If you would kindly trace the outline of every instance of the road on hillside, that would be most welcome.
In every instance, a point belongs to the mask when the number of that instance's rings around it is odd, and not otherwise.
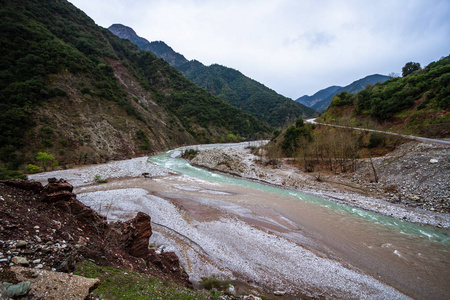
[[[363,131],[374,132],[398,136],[409,139],[417,140],[422,142],[431,143],[436,143],[450,146],[450,141],[447,140],[435,139],[428,138],[410,135],[405,135],[397,133],[390,132],[378,130],[362,128],[346,126],[330,124],[315,122],[316,118],[311,118],[313,119],[309,119],[305,120],[305,122],[313,124],[321,125],[340,128],[344,128]]]

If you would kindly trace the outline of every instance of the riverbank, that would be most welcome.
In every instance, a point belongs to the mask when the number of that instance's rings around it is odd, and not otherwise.
[[[193,165],[215,171],[242,178],[314,195],[402,220],[445,228],[450,228],[450,147],[439,145],[432,145],[416,143],[406,143],[385,157],[374,158],[373,162],[379,178],[379,183],[373,182],[373,171],[369,160],[359,160],[357,171],[353,173],[337,175],[325,172],[319,173],[307,173],[283,160],[277,166],[269,165],[262,156],[252,154],[250,148],[240,147],[233,147],[201,150],[191,162]]]
[[[82,202],[107,215],[109,220],[125,220],[139,211],[147,212],[152,218],[153,233],[150,243],[157,246],[160,251],[175,251],[193,283],[204,277],[215,276],[221,279],[230,279],[235,285],[238,294],[272,295],[276,292],[286,293],[281,299],[315,298],[407,298],[405,294],[417,299],[433,294],[437,298],[449,293],[443,281],[448,275],[448,259],[439,242],[385,226],[367,221],[363,218],[331,209],[324,209],[319,205],[302,200],[285,189],[279,195],[267,184],[248,189],[245,182],[242,186],[199,179],[185,175],[178,175],[149,162],[143,158],[83,168],[39,174],[40,178],[69,176],[77,185],[75,191]],[[169,160],[169,153],[151,159],[156,162],[166,161],[165,167],[180,170],[195,169],[188,166],[184,160]],[[109,181],[105,184],[93,184],[96,174]],[[142,173],[153,174],[152,178],[145,178]],[[220,175],[209,174],[213,179]],[[171,156],[181,152],[173,151]],[[425,265],[428,271],[423,273]]]

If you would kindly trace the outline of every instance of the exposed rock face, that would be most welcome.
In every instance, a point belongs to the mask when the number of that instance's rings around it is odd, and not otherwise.
[[[74,187],[63,179],[55,180],[52,177],[44,188],[41,197],[42,201],[45,202],[54,203],[60,201],[68,201],[76,198],[76,194],[72,193]]]
[[[147,214],[139,211],[136,217],[124,223],[124,228],[122,233],[126,238],[129,241],[126,246],[126,250],[132,255],[136,257],[140,257],[145,258],[149,255],[149,239],[152,233],[150,216]]]

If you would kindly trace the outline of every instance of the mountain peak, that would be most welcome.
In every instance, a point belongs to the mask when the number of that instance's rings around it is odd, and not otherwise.
[[[150,44],[148,40],[137,35],[135,31],[130,27],[120,24],[113,24],[107,29],[110,31],[121,38],[130,40],[133,43],[143,50],[147,50],[142,48],[149,44]]]
[[[153,52],[156,56],[163,59],[173,66],[177,67],[189,61],[182,55],[174,51],[172,48],[162,41],[156,41],[150,42],[144,38],[137,35],[135,31],[131,28],[127,26],[120,24],[112,24],[108,29],[114,34],[123,39],[127,39],[139,47],[141,50]]]

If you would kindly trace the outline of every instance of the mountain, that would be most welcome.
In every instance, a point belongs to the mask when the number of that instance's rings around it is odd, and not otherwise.
[[[126,158],[163,150],[180,145],[224,141],[229,137],[236,139],[262,137],[269,131],[269,127],[194,84],[166,62],[147,51],[142,51],[129,41],[118,38],[109,31],[96,25],[88,16],[67,1],[35,1],[31,0],[13,1],[1,0],[0,21],[1,26],[0,39],[0,168],[18,169],[27,164],[39,164],[36,153],[43,152],[54,155],[53,164],[96,163],[114,159]]]
[[[189,61],[182,55],[176,52],[170,47],[162,41],[158,41],[150,42],[144,38],[140,37],[136,33],[132,28],[119,24],[112,24],[108,29],[113,33],[121,38],[130,40],[133,43],[138,46],[141,50],[153,52],[156,56],[163,59],[173,66],[177,67]]]
[[[336,86],[332,86],[319,91],[310,97],[306,95],[299,98],[296,101],[305,105],[311,107],[320,112],[325,111],[330,104],[334,96],[343,92],[347,92],[353,94],[358,92],[364,89],[368,85],[373,85],[379,82],[383,82],[391,78],[390,77],[377,74],[373,74],[375,75],[370,75],[358,80],[353,82],[345,87]]]
[[[393,78],[384,82],[369,86],[354,95],[344,91],[334,96],[331,104],[318,120],[322,122],[385,130],[428,137],[435,137],[448,138],[450,134],[450,55],[430,64],[424,68],[417,70],[401,78]]]
[[[260,83],[247,77],[239,71],[216,64],[207,67],[197,60],[188,61],[184,57],[162,42],[150,42],[140,37],[129,27],[119,24],[115,24],[108,28],[112,32],[122,38],[128,39],[144,50],[150,51],[160,58],[164,59],[181,72],[189,79],[200,87],[205,89],[243,111],[252,115],[274,127],[282,127],[288,125],[298,118],[305,118],[317,115],[315,110],[281,95]],[[143,39],[148,43],[142,43]]]
[[[321,90],[317,92],[313,95],[311,96],[305,95],[301,97],[296,100],[295,101],[305,105],[309,107],[311,107],[325,99],[331,95],[334,95],[336,91],[337,91],[343,87],[337,86],[331,86],[329,87]]]

